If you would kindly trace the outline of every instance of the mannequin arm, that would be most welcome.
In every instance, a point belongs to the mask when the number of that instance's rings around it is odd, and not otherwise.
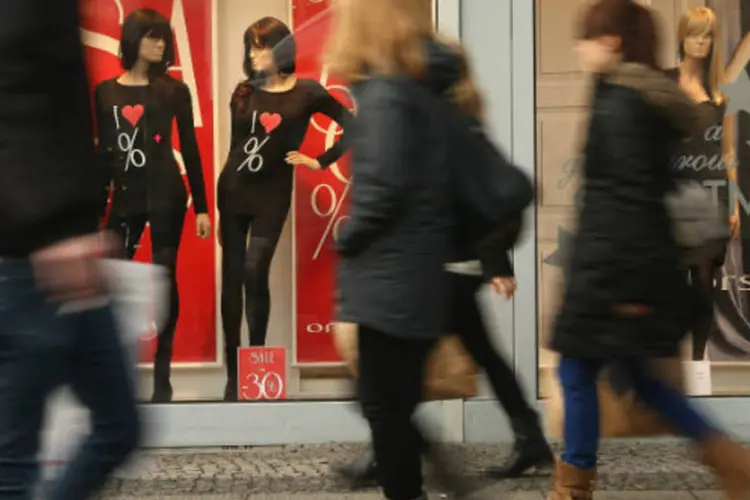
[[[745,68],[750,60],[750,33],[748,33],[738,45],[732,58],[725,71],[725,82],[728,83],[734,82]]]
[[[182,83],[178,88],[176,94],[176,117],[181,151],[193,200],[194,210],[196,214],[208,213],[202,164],[195,134],[192,103],[189,88]]]
[[[113,164],[114,160],[111,147],[108,147],[105,143],[107,139],[113,136],[107,125],[109,117],[104,109],[102,92],[103,92],[101,84],[95,88],[94,97],[95,119],[95,134],[96,140],[95,142],[98,172],[101,176],[101,195],[102,197],[100,205],[101,217],[104,217],[111,190],[113,175]]]
[[[324,169],[339,159],[348,150],[347,124],[351,123],[353,116],[340,102],[321,86],[315,92],[313,103],[313,112],[324,114],[336,122],[344,129],[343,133],[337,142],[330,148],[320,155],[317,159],[322,169]]]

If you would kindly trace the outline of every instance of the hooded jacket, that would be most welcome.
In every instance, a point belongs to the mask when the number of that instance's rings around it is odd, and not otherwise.
[[[352,90],[358,103],[358,113],[351,127],[352,165],[353,181],[351,191],[349,219],[339,232],[338,249],[342,257],[339,270],[340,304],[338,320],[359,323],[392,336],[404,338],[435,338],[442,333],[448,318],[448,277],[444,267],[451,258],[451,232],[453,228],[448,158],[449,128],[444,107],[435,105],[445,92],[459,80],[458,56],[439,45],[430,42],[427,46],[428,68],[424,77],[417,80],[404,77],[383,77],[375,75],[353,86]]]
[[[675,180],[670,161],[681,140],[701,132],[710,118],[680,90],[678,86],[660,71],[635,64],[622,64],[616,70],[598,77],[591,106],[586,144],[584,150],[583,177],[584,196],[565,280],[563,303],[554,330],[551,346],[563,355],[588,358],[660,357],[674,354],[690,325],[692,305],[679,250],[673,236],[671,221],[663,199],[674,186]],[[627,304],[645,305],[645,313],[626,317],[618,306]]]
[[[0,236],[0,257],[11,256],[22,257],[39,248],[56,241],[96,230],[102,178],[95,166],[91,111],[78,22],[78,2],[74,0],[3,0],[0,4]]]

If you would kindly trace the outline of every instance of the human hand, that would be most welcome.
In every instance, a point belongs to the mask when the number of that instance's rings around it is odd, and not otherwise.
[[[47,292],[51,300],[58,302],[68,302],[95,298],[105,293],[105,281],[98,263],[98,260],[113,253],[117,245],[117,240],[111,233],[94,233],[61,241],[36,251],[30,257],[34,272],[37,287]]]
[[[211,232],[211,221],[209,215],[206,213],[201,213],[196,215],[196,233],[198,237],[202,239],[206,239],[210,236]]]
[[[513,277],[498,276],[490,279],[490,284],[496,293],[502,296],[506,299],[509,299],[513,297],[517,288],[517,280]]]
[[[312,170],[316,171],[322,168],[320,164],[317,160],[299,152],[300,151],[292,151],[287,153],[285,160],[287,164],[292,165],[302,165]]]

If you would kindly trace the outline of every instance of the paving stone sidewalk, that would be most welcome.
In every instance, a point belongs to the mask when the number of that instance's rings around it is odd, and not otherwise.
[[[331,471],[331,465],[345,462],[355,457],[364,447],[359,444],[316,445],[230,449],[168,450],[149,450],[141,452],[129,466],[120,471],[107,487],[106,496],[112,498],[206,495],[230,495],[317,493],[345,493],[348,488]],[[705,491],[717,489],[709,472],[694,461],[688,448],[677,442],[643,441],[606,442],[602,448],[597,489],[605,491],[663,491],[663,498],[676,498],[666,494],[671,491]],[[456,445],[443,448],[459,468],[475,482],[477,489],[493,488],[499,491],[538,492],[545,490],[549,483],[549,470],[516,480],[498,483],[484,479],[480,473],[487,466],[500,463],[509,452],[508,446],[494,445]],[[435,487],[428,470],[428,484]]]

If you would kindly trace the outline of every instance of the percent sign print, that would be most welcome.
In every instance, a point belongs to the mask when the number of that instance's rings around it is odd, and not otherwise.
[[[245,378],[245,382],[240,389],[241,391],[242,399],[254,401],[261,400],[275,400],[280,398],[284,391],[284,382],[282,377],[276,372],[267,372],[262,367],[258,373],[250,373]]]
[[[349,218],[349,215],[341,215],[341,209],[351,186],[351,182],[347,182],[345,187],[340,197],[336,193],[333,187],[329,184],[319,184],[311,191],[311,206],[314,213],[319,217],[328,217],[328,223],[320,238],[313,256],[313,261],[318,258],[325,242],[329,235],[333,234],[334,241],[338,239],[338,230],[342,221]],[[319,195],[324,190],[328,193],[330,200],[327,208],[322,210]]]
[[[145,153],[141,150],[134,147],[135,139],[139,131],[139,128],[135,128],[132,136],[128,136],[127,133],[123,132],[118,135],[118,146],[122,152],[126,153],[126,158],[125,171],[129,170],[130,165],[141,168],[145,165],[146,161]]]

